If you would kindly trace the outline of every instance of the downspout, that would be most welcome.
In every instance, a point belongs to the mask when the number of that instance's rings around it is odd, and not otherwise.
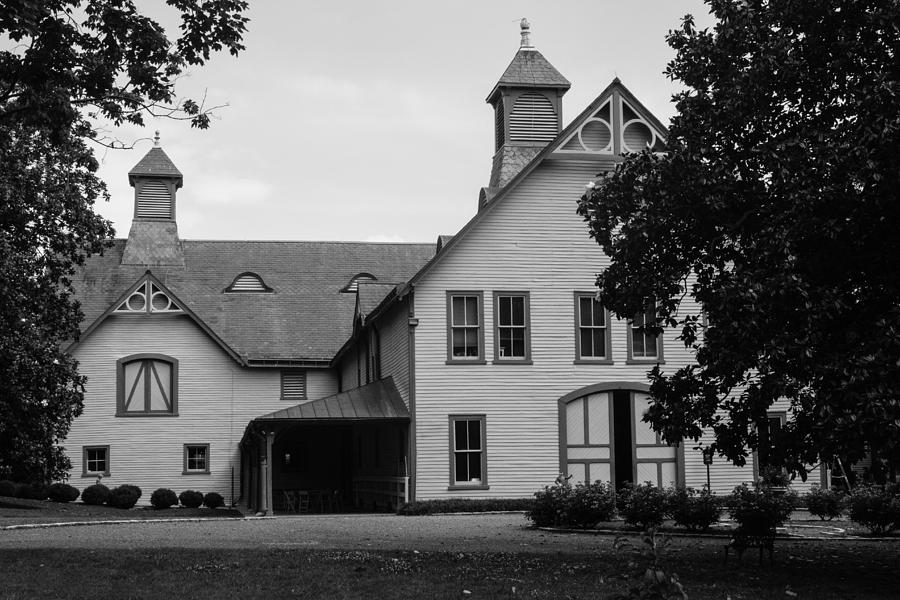
[[[408,481],[408,503],[416,500],[416,467],[417,463],[416,448],[416,383],[415,360],[415,329],[419,322],[415,316],[414,301],[414,288],[410,287],[407,295],[408,317],[408,375],[409,379],[408,386],[410,419],[408,449],[408,467],[407,471]]]

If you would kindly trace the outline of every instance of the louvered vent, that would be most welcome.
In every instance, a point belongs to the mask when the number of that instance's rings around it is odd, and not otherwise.
[[[504,142],[504,101],[502,97],[497,101],[495,115],[495,150],[499,150]]]
[[[137,211],[136,216],[139,218],[152,218],[169,219],[173,217],[172,204],[172,196],[168,187],[165,183],[155,180],[148,180],[142,183],[137,200]]]
[[[526,141],[549,142],[558,134],[558,119],[552,103],[547,97],[538,93],[528,92],[518,96],[510,116],[509,137],[511,141]]]
[[[306,399],[306,375],[305,371],[290,370],[292,371],[282,371],[281,384],[281,400],[290,401],[300,402]]]
[[[265,284],[259,276],[253,273],[246,273],[237,277],[227,291],[234,292],[265,292],[271,290]]]

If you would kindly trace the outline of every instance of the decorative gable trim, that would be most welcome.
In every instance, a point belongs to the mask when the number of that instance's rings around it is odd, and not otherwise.
[[[274,291],[271,287],[267,286],[263,280],[258,274],[249,271],[240,274],[234,279],[230,285],[222,291],[228,293],[235,292],[263,292],[270,293]]]
[[[247,366],[246,361],[220,337],[201,319],[192,311],[148,269],[142,277],[123,294],[118,298],[92,323],[83,331],[78,339],[74,341],[66,348],[66,352],[71,352],[109,317],[114,314],[142,314],[146,316],[164,313],[187,316],[234,360],[242,366]],[[145,302],[148,289],[150,298],[148,311],[135,310],[137,299],[129,306],[129,301],[137,294],[144,294]],[[162,310],[152,311],[154,294],[165,298],[170,303]],[[160,299],[158,305],[162,307]]]

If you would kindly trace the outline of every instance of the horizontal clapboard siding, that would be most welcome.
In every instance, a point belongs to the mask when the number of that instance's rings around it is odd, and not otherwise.
[[[186,316],[163,315],[149,318],[110,317],[79,344],[73,355],[80,363],[80,372],[88,377],[83,414],[75,420],[64,446],[73,463],[71,482],[81,489],[93,482],[93,478],[81,478],[82,446],[110,445],[110,476],[104,479],[105,485],[135,484],[144,491],[141,503],[147,503],[153,490],[164,486],[178,492],[188,489],[218,492],[230,502],[233,466],[235,493],[239,493],[240,457],[238,446],[247,425],[253,418],[285,407],[280,400],[280,369],[245,369],[234,361]],[[160,353],[178,359],[178,417],[116,417],[116,359],[138,353]],[[210,474],[183,475],[183,444],[210,444]],[[311,399],[336,392],[336,378],[332,371],[308,371],[307,392]]]
[[[556,160],[546,162],[467,233],[467,237],[417,285],[415,293],[416,339],[417,474],[416,492],[419,499],[459,496],[527,497],[544,485],[551,483],[559,472],[558,399],[578,388],[607,381],[645,382],[649,365],[627,365],[626,322],[613,320],[611,324],[612,365],[575,364],[574,291],[593,291],[595,275],[607,262],[599,247],[588,236],[585,224],[575,213],[576,201],[599,170],[597,163]],[[484,414],[486,419],[488,490],[449,490],[448,414]],[[446,294],[448,290],[482,290],[487,304],[484,312],[487,365],[447,365]],[[492,365],[494,309],[490,304],[494,291],[529,291],[532,365]],[[666,371],[687,363],[690,354],[669,334],[665,343]]]
[[[381,343],[381,369],[383,377],[391,376],[405,404],[409,407],[409,386],[408,317],[406,301],[396,306],[378,323]]]

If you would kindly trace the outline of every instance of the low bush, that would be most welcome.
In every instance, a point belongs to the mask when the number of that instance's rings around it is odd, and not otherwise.
[[[869,529],[872,534],[881,534],[894,530],[900,525],[900,490],[896,485],[883,486],[873,485],[863,485],[853,489],[848,500],[849,516],[851,520]]]
[[[536,492],[531,509],[525,515],[529,519],[537,526],[551,526],[573,528],[592,528],[601,522],[611,520],[615,514],[615,496],[609,484],[599,481],[589,484],[579,483],[572,487],[569,477],[559,476],[554,484]]]
[[[49,497],[52,501],[65,503],[74,501],[80,496],[80,491],[75,487],[65,483],[53,483],[49,489]]]
[[[706,531],[711,526],[719,521],[722,509],[722,501],[707,489],[699,492],[693,488],[687,487],[679,487],[672,490],[669,495],[669,507],[668,514],[675,524],[691,531]]]
[[[142,490],[137,486],[126,484],[118,487],[129,489],[139,500],[142,496]]]
[[[192,490],[187,490],[179,493],[178,499],[181,505],[188,508],[199,508],[203,502],[203,495],[201,492]]]
[[[157,509],[167,509],[177,504],[178,504],[178,498],[173,490],[166,488],[160,488],[151,493],[150,502],[153,507]]]
[[[15,497],[17,493],[19,486],[15,483],[11,481],[7,480],[0,480],[0,496]]]
[[[35,500],[46,500],[49,496],[49,487],[39,483],[34,484],[24,484],[20,485],[17,491],[17,496],[21,498]]]
[[[218,508],[224,506],[224,498],[219,494],[215,492],[210,492],[204,495],[203,501],[203,505],[209,508],[213,509]]]
[[[106,504],[111,507],[122,509],[130,509],[136,504],[140,496],[140,492],[134,486],[126,485],[120,485],[110,491]]]
[[[616,494],[616,508],[619,514],[627,524],[639,527],[644,530],[661,525],[669,509],[669,491],[647,482],[639,485],[627,484]]]
[[[802,503],[805,504],[810,513],[820,518],[820,520],[831,520],[840,516],[846,507],[847,497],[845,493],[841,491],[832,489],[823,489],[818,486],[813,486],[809,492],[803,496]]]
[[[777,493],[767,487],[751,488],[743,484],[734,489],[733,493],[728,497],[729,511],[731,516],[738,524],[738,529],[740,533],[753,536],[765,536],[774,534],[776,527],[784,524],[789,518],[796,504],[797,496],[795,492]]]
[[[408,503],[404,503],[396,510],[399,515],[411,516],[461,512],[523,511],[531,510],[534,501],[529,498],[502,499],[461,499],[454,499],[419,501]]]
[[[108,487],[102,484],[98,483],[87,487],[81,494],[81,499],[84,504],[93,505],[101,505],[105,503],[109,497],[110,491]]]

